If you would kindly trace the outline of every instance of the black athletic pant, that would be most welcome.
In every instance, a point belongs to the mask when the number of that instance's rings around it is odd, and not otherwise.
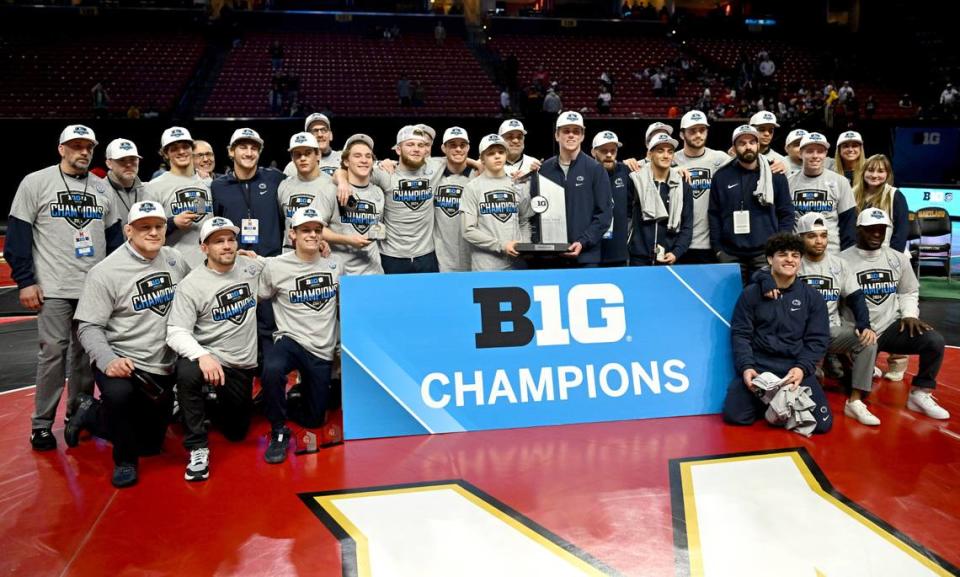
[[[302,426],[319,427],[323,424],[330,394],[332,362],[319,358],[288,337],[283,337],[278,340],[265,358],[262,381],[266,403],[265,413],[273,429],[278,429],[284,426],[288,418],[287,413],[286,388],[288,374],[295,369],[299,371],[301,378],[300,389],[304,405]]]
[[[914,377],[912,382],[913,386],[931,389],[936,387],[936,379],[943,361],[945,349],[945,343],[941,334],[933,330],[925,331],[923,334],[911,337],[908,330],[900,331],[900,322],[896,321],[881,334],[878,339],[878,351],[906,355],[919,354],[919,365],[918,374]]]
[[[189,450],[208,446],[207,409],[211,409],[210,422],[220,428],[227,440],[236,442],[244,439],[249,429],[253,410],[252,385],[255,369],[236,369],[224,366],[225,383],[219,387],[207,386],[197,361],[180,358],[177,364],[178,399],[184,426],[184,446]],[[206,396],[209,389],[216,392],[216,401],[207,401]]]
[[[94,378],[101,394],[101,409],[95,418],[97,423],[94,434],[110,441],[113,446],[113,459],[115,464],[137,464],[139,456],[160,453],[172,410],[174,376],[151,374],[152,378],[167,392],[157,400],[150,399],[135,381],[128,378],[117,378],[109,377],[94,366]]]

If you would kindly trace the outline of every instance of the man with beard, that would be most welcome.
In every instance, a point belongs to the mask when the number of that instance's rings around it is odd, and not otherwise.
[[[508,176],[522,178],[532,172],[536,172],[540,166],[540,161],[531,156],[524,154],[526,129],[520,120],[510,119],[501,123],[498,133],[506,143],[507,149],[507,157],[504,169]]]
[[[106,163],[109,170],[106,180],[116,194],[118,216],[120,217],[121,225],[125,225],[128,213],[133,205],[145,198],[144,186],[138,177],[139,163],[142,158],[138,153],[136,145],[131,141],[119,137],[108,144],[106,150]]]
[[[329,118],[321,113],[313,113],[305,119],[304,130],[314,136],[318,144],[318,154],[317,161],[321,172],[328,176],[332,176],[341,166],[341,156],[340,152],[332,149],[333,134]],[[295,176],[298,172],[295,163],[291,160],[284,169],[284,174],[290,177]]]
[[[932,394],[943,359],[945,346],[943,337],[927,323],[919,319],[919,284],[906,255],[883,245],[888,227],[893,225],[884,210],[869,208],[861,212],[857,220],[857,244],[843,251],[841,256],[848,264],[866,299],[872,326],[878,335],[877,347],[879,351],[902,355],[919,354],[919,370],[913,380],[907,403],[908,410],[922,413],[932,418],[944,420],[949,418],[949,412],[938,404]]]
[[[722,411],[724,422],[737,425],[750,425],[763,416],[767,409],[756,390],[753,380],[766,371],[784,379],[783,386],[795,391],[798,386],[809,387],[809,396],[816,406],[810,411],[817,422],[811,433],[827,433],[832,427],[833,421],[825,394],[815,375],[816,365],[823,357],[829,344],[830,336],[827,308],[824,300],[814,288],[797,279],[804,243],[792,233],[777,233],[766,242],[764,252],[780,299],[765,299],[758,283],[749,284],[739,298],[734,311],[731,325],[734,363],[737,376],[728,387]]]
[[[192,136],[186,128],[174,126],[164,130],[161,139],[161,155],[169,166],[169,170],[145,184],[145,192],[147,197],[160,203],[168,217],[167,245],[179,249],[192,269],[202,265],[203,256],[199,248],[199,232],[203,222],[210,216],[213,211],[210,189],[196,173],[194,165]]]
[[[315,205],[322,195],[335,195],[335,189],[330,178],[322,172],[318,163],[319,145],[315,137],[310,132],[300,132],[291,137],[288,150],[297,173],[281,181],[278,188],[278,202],[284,218],[285,226],[283,237],[284,251],[293,250],[290,238],[291,220],[297,209]]]
[[[93,364],[94,376],[101,395],[101,402],[83,394],[78,411],[65,430],[64,436],[68,446],[76,446],[82,429],[92,430],[113,443],[114,474],[111,482],[118,488],[136,484],[139,456],[160,453],[172,406],[172,394],[176,356],[165,344],[167,318],[177,285],[190,270],[178,250],[165,246],[166,217],[161,206],[152,200],[133,204],[125,230],[128,242],[94,267],[88,275],[75,317],[79,324],[79,337]]]
[[[559,145],[559,154],[545,161],[539,172],[540,176],[565,189],[565,199],[567,238],[570,243],[568,252],[562,254],[563,260],[549,263],[564,266],[577,266],[592,267],[599,266],[601,259],[601,242],[603,236],[609,228],[612,218],[612,197],[609,178],[602,166],[592,157],[582,152],[581,146],[585,136],[585,127],[582,115],[573,111],[561,113],[556,121],[555,139]]]
[[[432,272],[439,272],[433,234],[434,224],[433,192],[438,173],[429,169],[425,160],[427,135],[413,125],[403,126],[398,133],[395,149],[399,157],[399,165],[392,174],[376,167],[370,181],[385,191],[383,219],[385,227],[385,237],[380,242],[380,252],[383,269],[386,274],[398,274]],[[338,200],[342,206],[348,203],[352,189],[347,185],[344,170],[339,170],[333,179],[338,184]]]
[[[627,255],[628,222],[631,209],[636,193],[633,180],[629,178],[630,170],[621,162],[617,161],[618,150],[623,145],[613,131],[603,131],[595,135],[592,144],[592,155],[603,167],[609,175],[613,204],[611,225],[603,237],[601,245],[601,264],[605,267],[627,266]]]
[[[460,127],[450,127],[444,133],[441,148],[445,155],[445,164],[436,182],[434,193],[435,221],[434,236],[439,267],[440,272],[471,271],[469,244],[463,239],[461,201],[465,185],[476,176],[476,172],[467,164],[470,147],[469,138],[466,130]]]
[[[292,218],[290,235],[296,249],[277,257],[264,259],[257,297],[274,308],[278,329],[274,336],[274,345],[264,358],[263,381],[266,415],[271,424],[270,442],[265,454],[265,462],[273,464],[285,461],[291,432],[286,426],[287,418],[286,386],[289,372],[296,369],[301,379],[300,389],[305,407],[303,422],[305,426],[318,427],[323,425],[331,386],[331,370],[338,338],[338,304],[340,268],[337,262],[321,257],[322,236],[325,225],[318,211],[314,207],[298,208]]]
[[[19,302],[24,308],[38,312],[37,325],[40,349],[37,361],[35,409],[32,419],[31,445],[35,451],[55,450],[57,443],[51,431],[64,385],[66,355],[71,352],[66,416],[68,421],[76,409],[78,392],[92,393],[93,380],[88,357],[79,341],[73,317],[88,271],[123,241],[114,195],[105,181],[90,173],[89,168],[97,142],[93,130],[83,125],[69,125],[61,132],[58,149],[61,159],[59,163],[29,174],[21,181],[10,210],[4,255],[12,270],[12,276],[19,289]]]
[[[677,261],[681,264],[707,264],[716,262],[716,256],[710,247],[710,237],[708,213],[710,188],[712,177],[720,167],[731,161],[726,153],[705,147],[709,129],[709,123],[705,114],[698,110],[690,110],[681,119],[679,135],[683,141],[683,148],[674,155],[674,164],[687,171],[693,199],[693,231],[689,249]]]
[[[843,176],[825,169],[824,163],[830,143],[823,134],[812,132],[803,137],[800,144],[800,151],[803,163],[803,170],[788,180],[795,209],[798,217],[810,212],[814,212],[822,214],[829,230],[829,249],[835,254],[855,244],[855,236],[854,225],[857,214],[856,203],[849,183]]]
[[[215,173],[216,163],[216,156],[210,143],[204,140],[195,140],[193,143],[193,155],[195,168],[198,175],[203,182],[209,187],[213,180],[222,175]]]
[[[229,219],[213,217],[204,222],[200,235],[201,250],[206,257],[205,264],[191,271],[179,285],[167,323],[167,344],[179,356],[176,369],[179,407],[183,416],[184,445],[191,455],[184,475],[187,481],[202,481],[209,477],[209,455],[207,421],[207,409],[211,408],[210,422],[218,424],[227,439],[236,442],[243,440],[248,431],[253,410],[252,384],[257,362],[257,293],[259,278],[263,265],[256,260],[237,255],[239,229]],[[210,387],[216,392],[213,403],[206,405]]]
[[[484,172],[466,186],[463,196],[463,236],[470,245],[470,271],[493,271],[520,268],[525,264],[519,258],[517,245],[529,239],[529,220],[533,213],[530,208],[529,185],[516,183],[504,171],[507,150],[505,141],[498,135],[490,134],[483,138],[479,147]]]
[[[323,220],[330,223],[323,230],[323,237],[342,266],[341,275],[384,274],[377,240],[384,238],[385,228],[383,223],[384,193],[380,187],[369,182],[375,159],[373,152],[374,144],[373,139],[364,134],[355,134],[347,139],[341,158],[344,171],[342,175],[350,191],[346,203],[339,204],[336,193],[322,193],[314,204]]]
[[[767,162],[759,157],[759,133],[750,125],[742,125],[733,131],[732,140],[737,159],[716,171],[711,182],[708,215],[711,247],[720,263],[740,263],[743,284],[747,283],[752,273],[766,265],[764,249],[767,239],[778,232],[791,232],[794,225],[794,210],[785,176],[773,173]]]
[[[649,144],[648,162],[638,171],[629,175],[637,194],[633,207],[632,222],[633,226],[628,247],[631,266],[666,265],[675,264],[688,248],[692,238],[693,216],[693,201],[690,186],[684,182],[679,170],[671,167],[678,142],[665,133],[655,134]]]

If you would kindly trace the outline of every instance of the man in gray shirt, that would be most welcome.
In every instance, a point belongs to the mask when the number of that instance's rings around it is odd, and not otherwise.
[[[75,412],[78,392],[93,393],[93,379],[88,358],[79,341],[73,317],[87,272],[111,250],[123,243],[122,230],[115,208],[114,195],[106,182],[88,171],[97,142],[93,131],[84,125],[69,125],[61,132],[58,149],[61,159],[59,163],[27,175],[21,182],[11,205],[4,255],[12,270],[12,276],[19,288],[20,305],[30,310],[38,311],[37,324],[40,347],[36,381],[35,410],[32,419],[31,444],[36,451],[53,450],[58,445],[51,429],[64,385],[66,355],[71,352],[67,405],[67,420]]]
[[[203,264],[203,255],[199,249],[199,234],[203,221],[213,215],[212,197],[209,187],[195,171],[193,152],[193,139],[187,129],[175,126],[164,131],[161,138],[161,153],[171,169],[144,185],[149,198],[160,203],[168,216],[168,227],[167,244],[179,250],[193,269]]]
[[[871,325],[878,336],[877,351],[902,355],[919,354],[919,368],[906,404],[909,410],[922,413],[932,418],[944,420],[949,418],[949,412],[938,404],[931,393],[936,385],[936,379],[943,361],[945,345],[943,337],[927,323],[919,319],[919,284],[906,254],[883,246],[887,228],[892,226],[888,215],[880,209],[870,208],[859,214],[857,221],[857,245],[842,252],[841,256],[848,264],[866,299]]]
[[[332,176],[341,165],[341,152],[332,149],[333,134],[329,118],[321,113],[313,113],[305,119],[304,130],[314,136],[318,145],[317,165],[322,173],[327,176]],[[283,173],[289,177],[295,176],[299,171],[292,160],[285,167]]]
[[[303,426],[318,427],[324,423],[331,383],[331,369],[338,338],[338,302],[340,267],[337,261],[321,257],[322,236],[325,223],[316,208],[299,208],[293,216],[291,234],[296,249],[280,256],[265,259],[258,290],[258,298],[272,303],[277,323],[273,346],[265,354],[262,376],[267,416],[271,424],[270,442],[265,454],[266,462],[273,464],[285,461],[291,430],[286,427],[287,417],[286,387],[288,373],[296,368],[302,381],[300,388],[305,404]]]
[[[851,247],[855,242],[854,224],[857,214],[856,203],[849,182],[841,175],[825,169],[824,161],[830,144],[823,134],[816,132],[810,132],[802,137],[800,144],[800,152],[803,164],[803,169],[789,178],[788,182],[797,218],[809,212],[821,213],[827,225],[829,234],[829,249],[834,254],[839,254],[841,250]]]
[[[75,316],[79,324],[79,339],[92,360],[96,383],[101,393],[102,406],[90,396],[81,393],[80,406],[65,430],[64,437],[68,445],[77,446],[80,430],[102,431],[101,436],[112,441],[115,467],[112,482],[116,487],[127,487],[137,482],[138,456],[158,453],[161,449],[172,407],[173,372],[176,356],[165,344],[167,318],[177,285],[189,271],[182,255],[175,249],[165,246],[166,217],[161,206],[156,201],[143,201],[133,205],[125,231],[128,242],[94,267],[88,274]]]
[[[210,405],[211,421],[218,424],[226,437],[232,441],[240,441],[247,435],[252,413],[252,383],[257,363],[257,342],[256,299],[259,276],[263,265],[256,260],[238,255],[237,235],[240,229],[224,217],[210,217],[200,230],[201,249],[206,256],[205,266],[194,269],[179,285],[167,323],[167,344],[180,356],[177,365],[178,399],[184,422],[184,445],[190,452],[190,460],[185,472],[186,481],[202,481],[209,477],[209,454],[205,399],[214,392],[215,402]]]
[[[108,143],[106,150],[106,163],[109,170],[106,181],[114,191],[118,214],[123,225],[127,224],[127,215],[134,204],[145,199],[144,185],[138,177],[139,163],[142,158],[138,153],[136,145],[130,140],[119,138]]]
[[[467,156],[470,149],[469,138],[466,130],[460,127],[451,127],[446,130],[443,136],[442,149],[445,155],[445,161],[434,189],[434,238],[439,270],[445,272],[470,271],[470,249],[462,235],[461,200],[465,185],[478,174],[467,164]]]
[[[310,132],[300,132],[291,137],[288,149],[295,172],[279,183],[277,195],[280,209],[285,219],[284,242],[284,252],[292,249],[289,236],[292,218],[297,209],[315,205],[322,194],[335,195],[335,189],[329,176],[322,172],[318,164],[319,145],[315,137]]]

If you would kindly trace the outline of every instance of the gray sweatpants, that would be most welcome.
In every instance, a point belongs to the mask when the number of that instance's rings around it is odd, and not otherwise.
[[[877,344],[865,346],[860,343],[854,326],[847,324],[830,327],[831,337],[828,353],[850,353],[853,359],[853,365],[851,371],[851,386],[855,389],[867,392],[872,391],[873,370],[877,354]]]
[[[52,428],[65,381],[65,365],[69,350],[70,356],[70,377],[68,385],[67,412],[68,417],[72,414],[76,406],[78,392],[92,394],[94,382],[89,359],[79,340],[77,333],[77,323],[72,320],[78,301],[70,299],[45,298],[37,318],[39,348],[35,398],[35,410],[32,420],[32,428]]]

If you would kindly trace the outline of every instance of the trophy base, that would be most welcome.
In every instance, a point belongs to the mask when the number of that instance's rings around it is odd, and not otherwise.
[[[521,243],[516,246],[516,250],[523,256],[555,255],[569,252],[569,243]]]

